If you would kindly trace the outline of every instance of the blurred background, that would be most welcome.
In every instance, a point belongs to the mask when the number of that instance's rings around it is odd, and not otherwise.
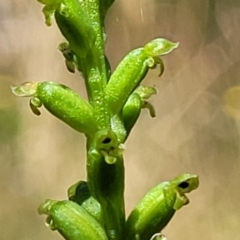
[[[183,172],[198,174],[201,180],[199,189],[189,194],[190,204],[178,211],[173,219],[163,232],[170,240],[214,240],[239,239],[240,233],[240,98],[240,0],[204,0],[200,1],[178,0],[116,0],[107,15],[106,24],[108,36],[106,52],[113,69],[130,50],[141,46],[156,37],[163,37],[180,42],[179,48],[163,58],[165,65],[165,74],[159,79],[157,70],[151,70],[144,81],[144,85],[155,85],[160,92],[151,99],[157,111],[157,117],[152,119],[145,109],[126,144],[125,158],[126,176],[126,210],[128,214],[142,196],[153,186],[162,181],[170,179]],[[37,207],[45,198],[66,199],[66,189],[78,180],[86,178],[85,163],[85,140],[83,136],[50,115],[46,110],[42,109],[42,115],[38,117],[32,114],[28,105],[28,99],[18,98],[11,94],[10,86],[15,86],[27,81],[40,81],[53,80],[69,86],[86,97],[83,81],[78,74],[71,74],[66,70],[63,58],[57,50],[57,46],[63,39],[55,23],[50,28],[45,25],[41,10],[43,6],[36,1],[25,1],[9,0],[0,2],[0,173],[0,185],[2,193],[0,197],[0,240],[39,240],[46,239],[59,240],[63,237],[44,226],[45,217],[37,215]]]

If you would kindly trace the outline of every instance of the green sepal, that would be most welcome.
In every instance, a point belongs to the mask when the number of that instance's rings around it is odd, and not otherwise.
[[[173,216],[177,210],[189,203],[189,201],[185,194],[197,188],[199,184],[198,176],[189,174],[182,174],[168,182],[163,182],[152,188],[141,200],[130,214],[127,220],[126,227],[126,240],[147,240],[151,238],[154,234],[158,233],[166,226]]]
[[[100,224],[90,215],[89,215],[85,209],[76,203],[72,201],[65,201],[45,200],[38,209],[38,214],[45,214],[48,216],[46,222],[47,226],[52,230],[56,230],[67,240],[97,240],[95,239],[102,240],[108,240],[104,230]]]
[[[86,181],[78,181],[78,182],[71,186],[68,190],[68,199],[75,202],[81,206],[96,220],[102,225],[103,225],[103,220],[102,215],[101,208],[100,204],[96,201],[96,199],[92,197],[87,183]]]

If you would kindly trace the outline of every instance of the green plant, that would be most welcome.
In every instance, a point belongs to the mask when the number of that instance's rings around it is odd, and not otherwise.
[[[80,71],[84,79],[88,96],[88,101],[81,98],[77,93],[65,86],[54,82],[28,82],[11,89],[16,96],[30,97],[30,106],[34,114],[40,115],[39,109],[42,105],[55,116],[79,132],[85,134],[87,141],[87,181],[80,181],[69,188],[68,193],[69,199],[64,201],[46,200],[38,209],[39,213],[48,215],[46,223],[51,229],[59,231],[65,239],[74,240],[91,240],[100,239],[119,240],[123,239],[136,240],[165,239],[159,232],[166,226],[176,211],[189,202],[185,194],[199,187],[197,175],[183,174],[170,181],[161,183],[148,192],[126,220],[124,205],[124,163],[123,158],[124,144],[139,116],[142,108],[148,108],[151,116],[156,116],[153,106],[147,101],[157,90],[153,87],[140,85],[149,69],[160,66],[160,77],[165,69],[160,56],[170,53],[174,49],[179,45],[163,38],[158,38],[148,42],[145,46],[133,50],[125,56],[113,73],[104,52],[105,35],[104,20],[107,11],[115,0],[37,0],[45,5],[43,11],[47,25],[51,25],[53,16],[59,28],[67,42],[61,43],[58,49],[63,53],[67,69],[71,72]]]

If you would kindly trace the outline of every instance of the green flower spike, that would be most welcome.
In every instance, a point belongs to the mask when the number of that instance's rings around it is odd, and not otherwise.
[[[148,99],[158,91],[153,87],[141,86],[142,82],[149,70],[160,66],[159,77],[164,73],[164,65],[161,57],[169,53],[178,47],[179,43],[175,43],[163,38],[158,38],[149,42],[144,46],[133,50],[124,57],[113,73],[105,53],[105,45],[106,37],[104,20],[107,12],[115,0],[36,0],[44,5],[43,9],[46,25],[51,26],[53,17],[65,40],[58,48],[64,58],[66,66],[69,72],[74,73],[78,70],[84,79],[88,101],[84,100],[75,92],[66,86],[53,82],[35,82],[25,83],[17,87],[12,87],[12,92],[17,96],[30,98],[30,107],[34,114],[39,115],[42,106],[59,119],[77,131],[85,134],[86,139],[87,167],[87,181],[79,181],[68,189],[68,200],[63,201],[47,200],[41,204],[37,212],[47,215],[46,223],[49,228],[57,231],[67,240],[168,240],[160,232],[168,223],[176,212],[190,201],[185,195],[198,187],[198,175],[182,174],[170,181],[162,182],[150,190],[132,211],[126,221],[125,213],[124,192],[124,163],[123,156],[124,144],[144,108],[148,109],[151,117],[155,117],[155,110]]]
[[[53,230],[57,230],[66,240],[108,240],[104,230],[100,224],[90,215],[88,213],[84,208],[80,206],[76,203],[71,201],[65,201],[45,200],[45,202],[41,204],[38,210],[39,214],[46,214],[47,216],[46,224]]]
[[[142,199],[130,214],[127,220],[126,227],[126,240],[149,240],[154,234],[158,233],[166,226],[173,216],[176,210],[178,210],[185,205],[189,203],[189,201],[185,194],[190,192],[198,187],[199,183],[198,176],[189,174],[182,174],[168,182],[163,182],[151,189]]]
[[[18,87],[12,87],[12,91],[15,95],[23,97],[32,97],[30,100],[30,106],[35,114],[40,115],[39,107],[43,104],[45,108],[55,116],[70,126],[74,129],[85,134],[89,136],[94,136],[96,131],[96,124],[94,116],[93,110],[90,104],[83,99],[76,93],[69,88],[63,85],[53,82],[46,82],[38,83],[34,82],[32,83],[26,83]]]

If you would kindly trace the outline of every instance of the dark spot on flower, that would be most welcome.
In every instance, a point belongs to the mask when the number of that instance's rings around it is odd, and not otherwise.
[[[106,138],[102,141],[103,144],[107,144],[111,142],[111,138],[108,137]]]
[[[186,181],[185,181],[181,183],[177,186],[183,189],[185,189],[189,187],[189,183]]]

